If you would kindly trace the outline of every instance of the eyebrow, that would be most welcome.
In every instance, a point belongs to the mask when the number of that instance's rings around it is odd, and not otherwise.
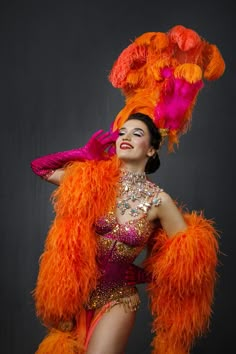
[[[143,133],[144,134],[145,133],[143,129],[141,128],[134,128],[131,130],[135,131],[139,131]],[[119,131],[123,130],[127,130],[127,128],[125,127],[123,127],[119,129],[121,130]]]

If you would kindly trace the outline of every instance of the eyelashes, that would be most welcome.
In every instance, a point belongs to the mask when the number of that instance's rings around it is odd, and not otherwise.
[[[144,136],[143,135],[142,133],[136,132],[131,133],[135,136],[140,137]],[[122,136],[126,134],[126,133],[121,131],[121,132],[118,133],[119,136]]]

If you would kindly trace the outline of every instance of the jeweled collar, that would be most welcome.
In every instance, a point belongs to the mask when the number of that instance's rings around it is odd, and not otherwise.
[[[150,199],[154,194],[154,189],[152,184],[148,183],[145,172],[141,173],[133,172],[122,169],[121,172],[117,197],[117,201],[116,205],[122,215],[123,215],[128,211],[129,214],[134,217],[147,212],[150,208],[152,204]]]
[[[140,183],[145,183],[147,179],[146,177],[146,173],[144,172],[135,172],[129,171],[127,170],[122,168],[120,174],[120,183],[124,182],[127,183],[133,184]]]

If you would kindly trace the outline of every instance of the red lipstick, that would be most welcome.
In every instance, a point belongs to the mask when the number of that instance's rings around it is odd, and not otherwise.
[[[133,147],[130,143],[126,142],[122,142],[120,145],[120,149],[133,149]]]

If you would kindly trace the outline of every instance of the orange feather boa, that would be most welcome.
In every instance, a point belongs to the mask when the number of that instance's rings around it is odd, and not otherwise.
[[[213,222],[204,218],[203,214],[192,213],[183,215],[188,226],[186,230],[178,233],[169,239],[163,229],[155,235],[155,240],[151,255],[146,262],[146,268],[152,275],[152,281],[147,288],[150,296],[151,310],[154,317],[153,328],[157,335],[153,341],[153,354],[187,354],[193,344],[194,339],[206,332],[208,328],[213,300],[214,290],[217,275],[216,273],[218,246],[218,234],[213,225]]]
[[[53,199],[56,215],[47,237],[44,251],[40,259],[40,267],[34,295],[37,314],[49,329],[58,326],[59,322],[75,319],[76,323],[75,329],[69,333],[51,329],[49,333],[39,346],[37,354],[84,353],[85,327],[85,311],[83,305],[86,301],[89,294],[96,286],[96,281],[99,275],[95,260],[96,256],[96,240],[93,229],[94,221],[100,216],[104,214],[114,206],[116,195],[116,187],[119,175],[119,161],[114,158],[108,161],[75,162],[68,165],[63,181],[53,195]],[[152,274],[152,281],[148,286],[151,303],[151,310],[154,318],[153,327],[156,336],[153,341],[153,353],[164,354],[187,354],[195,338],[204,332],[207,328],[211,312],[211,308],[216,277],[217,254],[218,250],[217,233],[211,221],[207,220],[200,213],[184,214],[188,226],[187,230],[176,235],[169,239],[163,230],[158,230],[154,236],[154,245],[150,256],[146,262],[147,271]]]

